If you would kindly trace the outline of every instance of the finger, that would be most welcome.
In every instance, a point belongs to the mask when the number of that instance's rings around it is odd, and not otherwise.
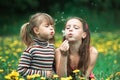
[[[65,44],[64,42],[64,45],[63,45],[59,48],[64,51],[67,51],[69,47],[68,40]]]
[[[61,51],[65,51],[64,52],[68,51],[69,47],[70,46],[65,46],[61,48]]]
[[[68,41],[66,39],[62,44],[61,46],[64,47],[68,44]]]
[[[69,49],[69,45],[66,50],[68,51]]]
[[[64,45],[69,42],[66,40],[61,44]]]
[[[65,50],[66,51],[68,51],[69,47],[69,45],[66,45]]]

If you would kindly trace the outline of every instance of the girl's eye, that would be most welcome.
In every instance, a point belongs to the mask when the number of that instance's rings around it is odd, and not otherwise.
[[[81,27],[78,26],[74,26],[75,29],[79,29]]]
[[[66,29],[70,29],[70,26],[66,26]]]
[[[45,27],[50,27],[47,25],[45,25]]]
[[[66,29],[71,29],[68,27],[66,27]]]

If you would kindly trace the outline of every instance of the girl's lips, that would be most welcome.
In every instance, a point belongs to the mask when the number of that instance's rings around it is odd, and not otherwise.
[[[49,33],[52,35],[55,33],[53,32]]]
[[[67,34],[70,35],[72,35],[72,33]]]
[[[74,34],[70,33],[69,32],[68,36],[72,36]]]

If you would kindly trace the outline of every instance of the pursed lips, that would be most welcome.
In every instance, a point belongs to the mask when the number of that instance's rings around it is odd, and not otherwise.
[[[72,36],[73,34],[72,33],[68,33],[68,36]]]
[[[51,35],[55,34],[53,33],[55,32],[50,32]]]

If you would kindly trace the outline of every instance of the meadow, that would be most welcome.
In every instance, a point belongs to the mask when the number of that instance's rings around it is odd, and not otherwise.
[[[95,46],[97,49],[99,53],[98,59],[96,63],[95,67],[93,71],[96,77],[96,80],[119,80],[120,78],[120,46],[120,35],[117,30],[116,32],[106,32],[96,33],[98,32],[91,33],[91,45]],[[0,80],[24,80],[19,74],[15,73],[17,69],[18,63],[23,50],[24,50],[25,46],[21,41],[18,34],[13,36],[8,36],[0,37]],[[55,38],[56,40],[55,47],[58,47],[62,42],[62,35],[58,34],[57,33]],[[9,79],[11,78],[10,74],[17,78],[14,79]],[[71,80],[69,79],[62,79],[65,80]],[[34,80],[36,79],[32,79],[30,80]],[[58,80],[56,79],[55,79],[53,80]],[[80,79],[78,80],[83,80],[81,79]]]

